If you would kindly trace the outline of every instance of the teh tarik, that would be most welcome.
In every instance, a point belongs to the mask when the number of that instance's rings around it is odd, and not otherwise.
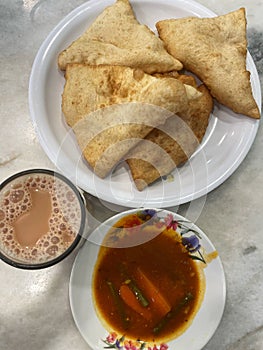
[[[34,264],[44,263],[57,257],[64,253],[72,244],[79,233],[83,218],[80,198],[75,190],[59,177],[46,173],[32,173],[16,178],[7,184],[0,192],[0,235],[2,250],[4,254],[16,260]]]

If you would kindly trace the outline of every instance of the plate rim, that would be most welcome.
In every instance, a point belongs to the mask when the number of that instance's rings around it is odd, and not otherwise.
[[[114,215],[105,220],[92,231],[91,234],[96,234],[103,226],[108,227],[121,218],[132,213],[135,213],[142,210],[153,210],[167,214],[172,214],[176,220],[186,220],[188,225],[191,225],[192,228],[197,231],[206,242],[213,250],[213,251],[217,251],[213,243],[202,229],[194,223],[190,221],[181,215],[167,209],[153,208],[148,207],[146,208],[137,208],[129,209]],[[81,327],[81,323],[77,319],[76,309],[74,307],[74,299],[73,294],[74,288],[73,284],[74,282],[74,278],[77,273],[78,263],[79,265],[84,253],[86,257],[85,251],[91,247],[94,243],[88,241],[88,238],[81,247],[78,252],[74,260],[71,271],[70,276],[69,283],[69,287],[68,291],[70,308],[73,318],[75,324],[80,334],[87,343],[89,347],[92,347],[92,341],[89,342]],[[226,303],[227,290],[226,277],[223,264],[219,254],[211,263],[215,263],[217,264],[221,274],[220,278],[221,278],[219,286],[221,290],[220,294],[221,296],[221,308],[218,312],[216,321],[214,325],[213,329],[209,334],[205,336],[201,346],[203,347],[193,348],[189,350],[200,350],[211,340],[218,328],[222,320],[225,309]],[[170,347],[173,341],[177,341],[185,332],[181,336],[167,343]],[[98,253],[99,248],[97,246],[96,257]],[[103,238],[107,231],[103,233]],[[108,332],[105,328],[105,332],[108,333]],[[200,310],[199,310],[196,316],[197,316]],[[93,268],[91,274],[93,273]],[[98,316],[96,316],[98,320]],[[205,295],[206,298],[206,292]]]
[[[222,173],[213,181],[208,183],[200,188],[196,189],[190,193],[186,193],[182,196],[178,197],[172,196],[148,198],[141,199],[140,195],[135,194],[133,199],[127,201],[123,192],[121,197],[117,196],[113,196],[110,192],[105,191],[105,189],[101,190],[89,184],[83,183],[78,175],[76,179],[72,175],[64,166],[59,166],[58,170],[64,174],[85,191],[107,202],[130,208],[134,207],[141,206],[143,201],[143,205],[162,207],[169,207],[186,203],[199,198],[207,194],[216,188],[224,182],[236,171],[247,155],[255,139],[259,125],[260,120],[254,120],[253,126],[250,130],[250,136],[246,140],[238,156],[229,168]],[[82,4],[74,9],[69,13],[54,27],[46,38],[42,43],[36,55],[33,63],[29,80],[29,91],[28,96],[30,116],[39,141],[44,151],[53,164],[56,166],[57,154],[49,145],[49,140],[46,134],[42,132],[37,115],[37,110],[39,103],[35,97],[41,72],[42,65],[47,55],[49,49],[66,27],[85,11],[88,13],[94,6],[98,6],[102,4],[111,4],[115,1],[109,0],[91,0]],[[218,16],[213,11],[193,0],[165,0],[167,4],[171,4],[175,6],[182,6],[186,5],[191,8],[193,7],[199,11],[203,11],[209,17]],[[247,61],[258,93],[257,102],[261,112],[261,88],[258,73],[253,59],[247,50]],[[131,4],[136,3],[160,4],[160,0],[131,0]],[[133,191],[138,192],[133,183]]]

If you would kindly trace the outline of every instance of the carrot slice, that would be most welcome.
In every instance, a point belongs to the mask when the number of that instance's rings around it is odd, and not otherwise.
[[[150,302],[150,308],[152,305],[152,307],[156,313],[157,314],[161,317],[165,316],[171,309],[171,305],[169,303],[152,281],[150,280],[142,270],[139,266],[136,270],[136,276],[137,282],[141,289],[143,290],[147,297]]]
[[[120,296],[125,303],[136,312],[146,319],[146,320],[150,320],[152,316],[150,310],[147,308],[142,306],[137,299],[133,292],[129,287],[127,284],[122,284],[119,291],[120,295]]]

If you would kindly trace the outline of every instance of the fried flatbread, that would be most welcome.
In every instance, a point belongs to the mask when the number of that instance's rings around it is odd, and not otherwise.
[[[208,125],[209,117],[213,107],[213,100],[207,88],[203,85],[197,88],[202,94],[201,98],[190,102],[188,112],[176,117],[170,117],[163,126],[154,129],[135,147],[129,152],[127,162],[130,168],[132,177],[138,190],[142,190],[148,185],[152,183],[162,176],[168,175],[174,168],[183,164],[190,158],[201,142],[205,134]],[[179,78],[189,84],[196,85],[191,76]]]
[[[157,36],[145,25],[141,25],[135,17],[131,6],[128,0],[117,0],[113,5],[106,8],[97,18],[84,34],[75,41],[66,49],[59,54],[58,63],[60,69],[65,70],[68,63],[84,63],[92,65],[108,64],[109,65],[121,65],[140,68],[148,73],[163,72],[182,69],[182,64],[172,56],[168,54],[161,39]]]
[[[174,78],[159,78],[146,74],[142,70],[121,66],[91,66],[80,64],[69,64],[66,70],[66,81],[62,98],[62,109],[68,124],[72,127],[84,156],[97,175],[104,178],[126,153],[140,141],[155,127],[164,123],[173,113],[183,113],[187,111],[189,102],[193,99],[198,99],[202,94],[193,87],[186,85]]]
[[[173,19],[160,21],[156,25],[159,35],[164,42],[169,53],[182,62],[186,69],[196,74],[206,85],[209,89],[212,95],[221,103],[225,105],[237,113],[243,114],[255,118],[260,118],[260,113],[253,96],[250,79],[250,72],[246,70],[247,41],[246,36],[246,17],[244,7],[240,9],[221,16],[210,18],[199,18],[193,17],[178,19]]]

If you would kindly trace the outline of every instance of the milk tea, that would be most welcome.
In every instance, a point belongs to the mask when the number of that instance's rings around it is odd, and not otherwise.
[[[15,179],[8,183],[0,192],[0,235],[1,249],[6,256],[16,260],[34,264],[43,263],[56,258],[67,250],[75,239],[79,232],[82,222],[81,207],[80,198],[74,190],[65,182],[52,174],[44,173],[31,173]]]

